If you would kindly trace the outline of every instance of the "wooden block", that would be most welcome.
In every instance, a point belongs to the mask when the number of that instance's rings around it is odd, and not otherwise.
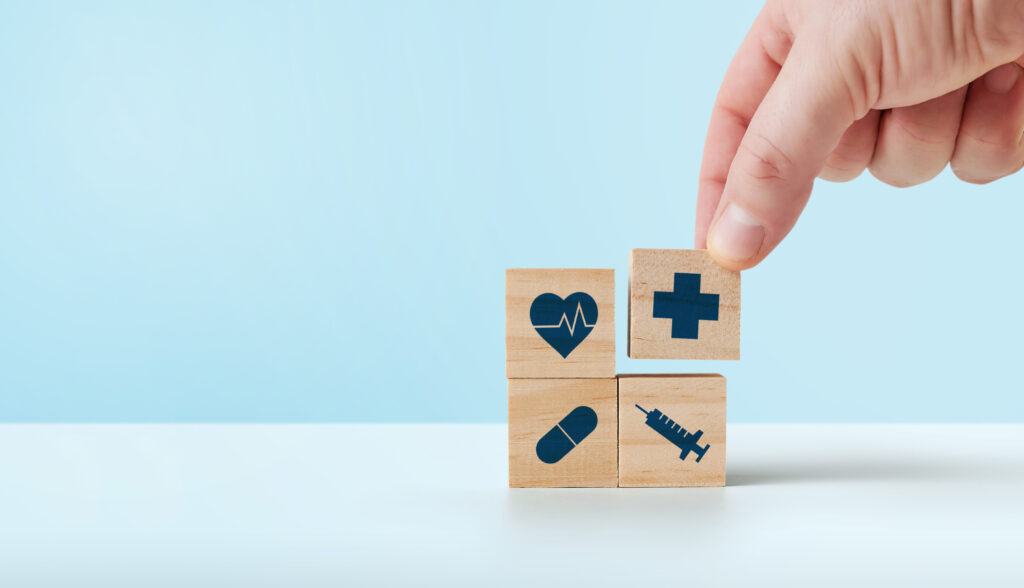
[[[740,273],[718,266],[704,250],[677,250],[633,249],[630,256],[628,354],[632,358],[661,359],[725,359],[738,360],[740,356]]]
[[[718,374],[691,374],[687,375],[619,375],[619,487],[712,486],[724,486],[726,479],[726,379]]]
[[[513,379],[509,380],[509,487],[615,487],[618,481],[617,470],[617,382],[615,378],[589,379]]]
[[[506,274],[506,373],[508,378],[611,378],[615,376],[614,295],[615,290],[614,269],[507,269]]]

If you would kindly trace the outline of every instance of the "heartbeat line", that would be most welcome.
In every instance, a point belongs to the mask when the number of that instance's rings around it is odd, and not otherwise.
[[[578,302],[576,311],[572,323],[570,324],[565,313],[564,312],[558,324],[554,325],[535,325],[535,329],[555,329],[560,328],[565,323],[568,327],[570,336],[574,336],[574,332],[578,320],[582,322],[584,327],[593,328],[596,324],[588,324],[583,313],[581,303]]]

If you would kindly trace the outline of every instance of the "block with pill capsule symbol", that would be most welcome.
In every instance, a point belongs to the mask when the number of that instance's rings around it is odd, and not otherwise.
[[[615,378],[549,378],[545,379],[508,379],[509,448],[509,487],[615,487],[617,483],[617,382]]]

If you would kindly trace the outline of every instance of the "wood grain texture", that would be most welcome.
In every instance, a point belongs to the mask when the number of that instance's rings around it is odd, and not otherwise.
[[[629,357],[647,359],[715,359],[738,360],[740,356],[740,273],[725,269],[714,262],[705,250],[633,249],[630,257],[628,343],[627,352]],[[699,320],[697,339],[672,338],[672,319],[654,317],[654,292],[673,292],[675,273],[700,274],[700,292],[719,295],[718,320]]]
[[[613,269],[507,269],[506,274],[506,377],[511,378],[613,378],[615,374],[615,282]],[[593,329],[579,345],[564,358],[546,341],[540,336],[531,321],[530,314],[531,303],[541,294],[552,293],[564,299],[576,292],[584,292],[590,295],[597,304],[598,316]]]
[[[718,374],[689,374],[685,375],[619,375],[619,487],[631,487],[724,486],[726,481],[726,379]],[[637,404],[649,411],[657,409],[691,433],[701,430],[703,434],[697,444],[710,446],[698,464],[695,453],[689,453],[685,459],[680,459],[681,449],[646,424],[647,416],[637,408]]]
[[[618,433],[617,382],[615,378],[591,379],[512,379],[508,381],[509,442],[509,487],[615,487],[617,483],[617,437]],[[580,406],[588,406],[598,414],[597,427],[574,448],[559,461],[551,464],[542,462],[537,455],[537,442],[574,409]]]

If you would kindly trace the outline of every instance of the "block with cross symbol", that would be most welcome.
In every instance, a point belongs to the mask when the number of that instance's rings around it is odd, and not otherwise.
[[[740,273],[720,267],[705,250],[633,249],[630,256],[628,356],[632,358],[661,359],[740,359]]]

